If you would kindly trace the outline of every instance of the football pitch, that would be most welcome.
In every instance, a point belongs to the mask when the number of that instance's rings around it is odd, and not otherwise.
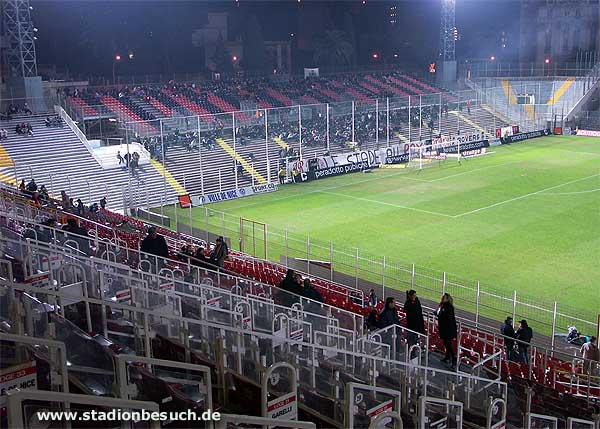
[[[558,303],[562,312],[594,321],[600,310],[600,139],[569,136],[550,136],[488,149],[492,154],[463,160],[460,164],[454,159],[422,170],[406,169],[376,169],[368,174],[357,173],[304,183],[284,185],[276,192],[223,202],[193,209],[191,215],[195,227],[203,229],[208,225],[212,232],[229,231],[233,248],[238,247],[234,231],[239,231],[238,216],[267,224],[269,233],[269,259],[280,261],[285,235],[272,233],[288,228],[288,237],[300,246],[299,255],[306,254],[306,235],[314,243],[332,243],[336,249],[359,249],[360,257],[376,260],[400,261],[451,273],[459,278],[480,281],[482,290],[489,289],[511,298],[516,289],[519,300],[534,303]],[[189,222],[190,210],[178,209],[179,223]],[[323,244],[321,260],[328,260],[328,245]],[[173,209],[165,208],[165,215],[174,216]],[[355,275],[350,262],[346,271]],[[373,280],[381,279],[380,275],[373,274]]]

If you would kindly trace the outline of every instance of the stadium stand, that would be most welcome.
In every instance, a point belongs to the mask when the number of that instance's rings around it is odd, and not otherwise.
[[[79,217],[61,208],[59,200],[42,207],[32,205],[27,196],[5,188],[0,197],[0,230],[3,236],[1,262],[3,295],[11,297],[0,307],[3,330],[19,327],[33,341],[42,336],[67,344],[68,380],[82,392],[98,395],[110,392],[117,364],[130,359],[137,389],[129,398],[154,399],[164,409],[213,407],[228,412],[257,414],[260,385],[267,367],[282,361],[291,362],[299,372],[300,411],[313,420],[332,427],[368,427],[372,415],[368,412],[383,402],[379,394],[356,411],[345,402],[352,386],[402,391],[397,411],[404,421],[404,427],[413,427],[427,419],[463,420],[464,427],[531,426],[556,418],[564,428],[571,417],[592,421],[597,413],[600,385],[584,373],[584,363],[554,350],[532,346],[529,350],[529,364],[506,360],[502,336],[461,319],[457,344],[459,365],[451,372],[440,362],[442,345],[430,308],[426,310],[426,333],[410,348],[402,305],[396,305],[402,325],[366,332],[364,318],[370,311],[364,292],[314,277],[311,282],[323,299],[323,303],[277,288],[286,271],[283,266],[231,251],[223,271],[180,250],[188,245],[209,250],[212,243],[158,227],[158,232],[167,238],[169,258],[165,260],[137,251],[147,226],[138,220],[105,210]],[[131,353],[163,360],[161,365],[177,368],[180,361],[202,366],[186,368],[201,374],[196,384],[204,385],[198,391],[184,386],[192,385],[189,374],[167,378],[156,369],[147,371],[137,367]],[[73,218],[89,233],[89,238],[39,224],[50,217],[62,224]],[[223,392],[223,384],[209,382],[225,378],[237,389],[234,397]],[[46,369],[55,363],[40,353],[28,355]],[[440,400],[458,401],[460,410],[428,404]],[[22,302],[24,326],[11,314]],[[275,397],[289,387],[285,381],[272,389]],[[35,314],[48,314],[48,318],[36,319]],[[60,302],[59,308],[47,303]],[[532,424],[529,418],[542,419]],[[173,401],[163,400],[171,394]]]
[[[398,143],[406,143],[436,137],[440,134],[449,135],[480,133],[493,137],[496,127],[508,125],[507,119],[489,107],[478,102],[477,92],[463,94],[461,99],[445,92],[426,94],[425,90],[438,90],[432,86],[400,73],[386,73],[272,82],[263,79],[226,81],[193,85],[172,83],[158,87],[142,86],[78,91],[78,95],[90,103],[89,97],[107,101],[117,97],[129,106],[118,118],[130,130],[130,140],[144,145],[154,159],[164,163],[164,169],[189,193],[206,193],[224,190],[247,184],[276,181],[280,163],[289,155],[307,157],[329,151],[340,152],[358,149],[371,149]],[[239,111],[240,106],[247,106],[256,105],[254,110]],[[78,105],[74,109],[85,115],[85,110]],[[204,175],[196,174],[200,164]],[[78,100],[73,92],[68,99]],[[390,111],[388,131],[387,107]],[[305,104],[300,110],[296,103]]]
[[[125,168],[118,165],[111,165],[103,168],[101,161],[82,142],[74,131],[62,120],[60,126],[47,127],[44,122],[46,118],[55,116],[54,111],[38,115],[15,115],[10,121],[3,121],[2,126],[9,130],[8,138],[2,140],[1,144],[7,158],[3,163],[4,167],[0,168],[0,179],[5,183],[15,184],[15,180],[28,182],[33,177],[39,185],[44,184],[50,193],[57,196],[64,190],[70,195],[76,195],[88,204],[99,201],[103,197],[107,197],[110,207],[121,207],[125,193],[124,188],[131,183],[135,196],[141,205],[149,203],[159,203],[164,199],[161,195],[166,191],[169,198],[174,198],[177,194],[169,184],[165,184],[163,178],[148,162],[148,157],[142,159],[140,167],[131,178]],[[24,121],[32,125],[33,135],[19,134],[15,133],[15,127]],[[127,151],[122,147],[123,154]]]

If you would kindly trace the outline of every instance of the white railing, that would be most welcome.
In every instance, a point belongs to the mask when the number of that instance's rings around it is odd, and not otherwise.
[[[102,160],[95,152],[85,135],[74,122],[63,108],[59,105],[55,105],[55,113],[62,118],[62,119],[69,127],[73,131],[80,141],[86,148],[99,165],[104,168]]]

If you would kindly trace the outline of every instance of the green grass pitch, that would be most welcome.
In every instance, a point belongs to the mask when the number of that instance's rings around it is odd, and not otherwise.
[[[282,252],[283,233],[274,233],[287,227],[299,257],[306,248],[302,240],[309,234],[312,244],[333,242],[336,249],[359,247],[361,257],[371,257],[379,261],[385,255],[388,261],[402,261],[452,273],[462,278],[481,281],[482,290],[493,290],[511,298],[515,289],[519,297],[533,304],[558,302],[563,311],[593,320],[600,311],[600,139],[569,136],[552,136],[489,149],[493,154],[461,161],[448,160],[442,165],[421,170],[403,169],[376,169],[370,174],[357,173],[307,183],[283,185],[277,192],[209,205],[211,230],[235,236],[239,223],[235,217],[239,216],[269,224],[269,258],[279,260]],[[203,229],[207,223],[205,207],[193,208],[194,226]],[[178,211],[179,222],[186,222],[190,215],[189,210]],[[328,245],[323,244],[319,256],[328,260]],[[224,224],[221,214],[211,210],[226,212]],[[165,209],[167,215],[173,215],[173,208]],[[354,275],[350,261],[346,270]],[[381,279],[380,275],[373,273],[373,279]],[[352,260],[353,251],[349,251],[348,259]]]

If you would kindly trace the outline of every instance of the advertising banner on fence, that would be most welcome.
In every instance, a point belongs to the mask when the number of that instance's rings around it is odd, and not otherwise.
[[[12,366],[0,371],[0,407],[6,406],[7,400],[6,395],[13,390],[18,389],[22,390],[27,389],[37,389],[37,371],[36,362],[32,361],[21,365]]]
[[[297,417],[297,396],[295,391],[286,395],[281,396],[267,403],[267,418],[276,419],[291,420],[295,420]]]
[[[458,153],[459,149],[461,154],[471,152],[475,152],[485,148],[489,147],[489,143],[488,140],[480,140],[482,141],[477,141],[446,146],[439,148],[438,151],[439,153],[454,154]]]
[[[509,126],[496,128],[496,138],[500,138],[515,135],[519,133],[519,127],[514,125]]]
[[[431,144],[435,146],[436,145],[448,143],[450,145],[456,144],[460,143],[460,144],[478,141],[484,140],[485,136],[483,132],[474,132],[468,134],[452,136],[444,136],[437,138],[431,139]]]
[[[533,138],[551,135],[551,131],[548,129],[539,130],[523,133],[505,137],[501,139],[503,144],[512,143]]]
[[[369,166],[375,166],[379,164],[379,150],[362,150],[364,151],[342,153],[319,157],[316,158],[316,165],[317,169],[327,169],[333,167],[343,166],[355,164],[361,164]]]
[[[361,171],[368,169],[372,166],[366,162],[361,162],[359,163],[340,165],[332,167],[314,170],[309,170],[306,174],[306,179],[307,181],[320,179]]]
[[[200,196],[191,196],[191,201],[194,206],[198,206],[211,203],[241,198],[253,195],[277,191],[277,185],[273,183],[265,184],[241,187],[241,188],[207,194]]]
[[[576,134],[578,136],[598,137],[600,137],[600,131],[596,130],[585,130],[577,129]]]

